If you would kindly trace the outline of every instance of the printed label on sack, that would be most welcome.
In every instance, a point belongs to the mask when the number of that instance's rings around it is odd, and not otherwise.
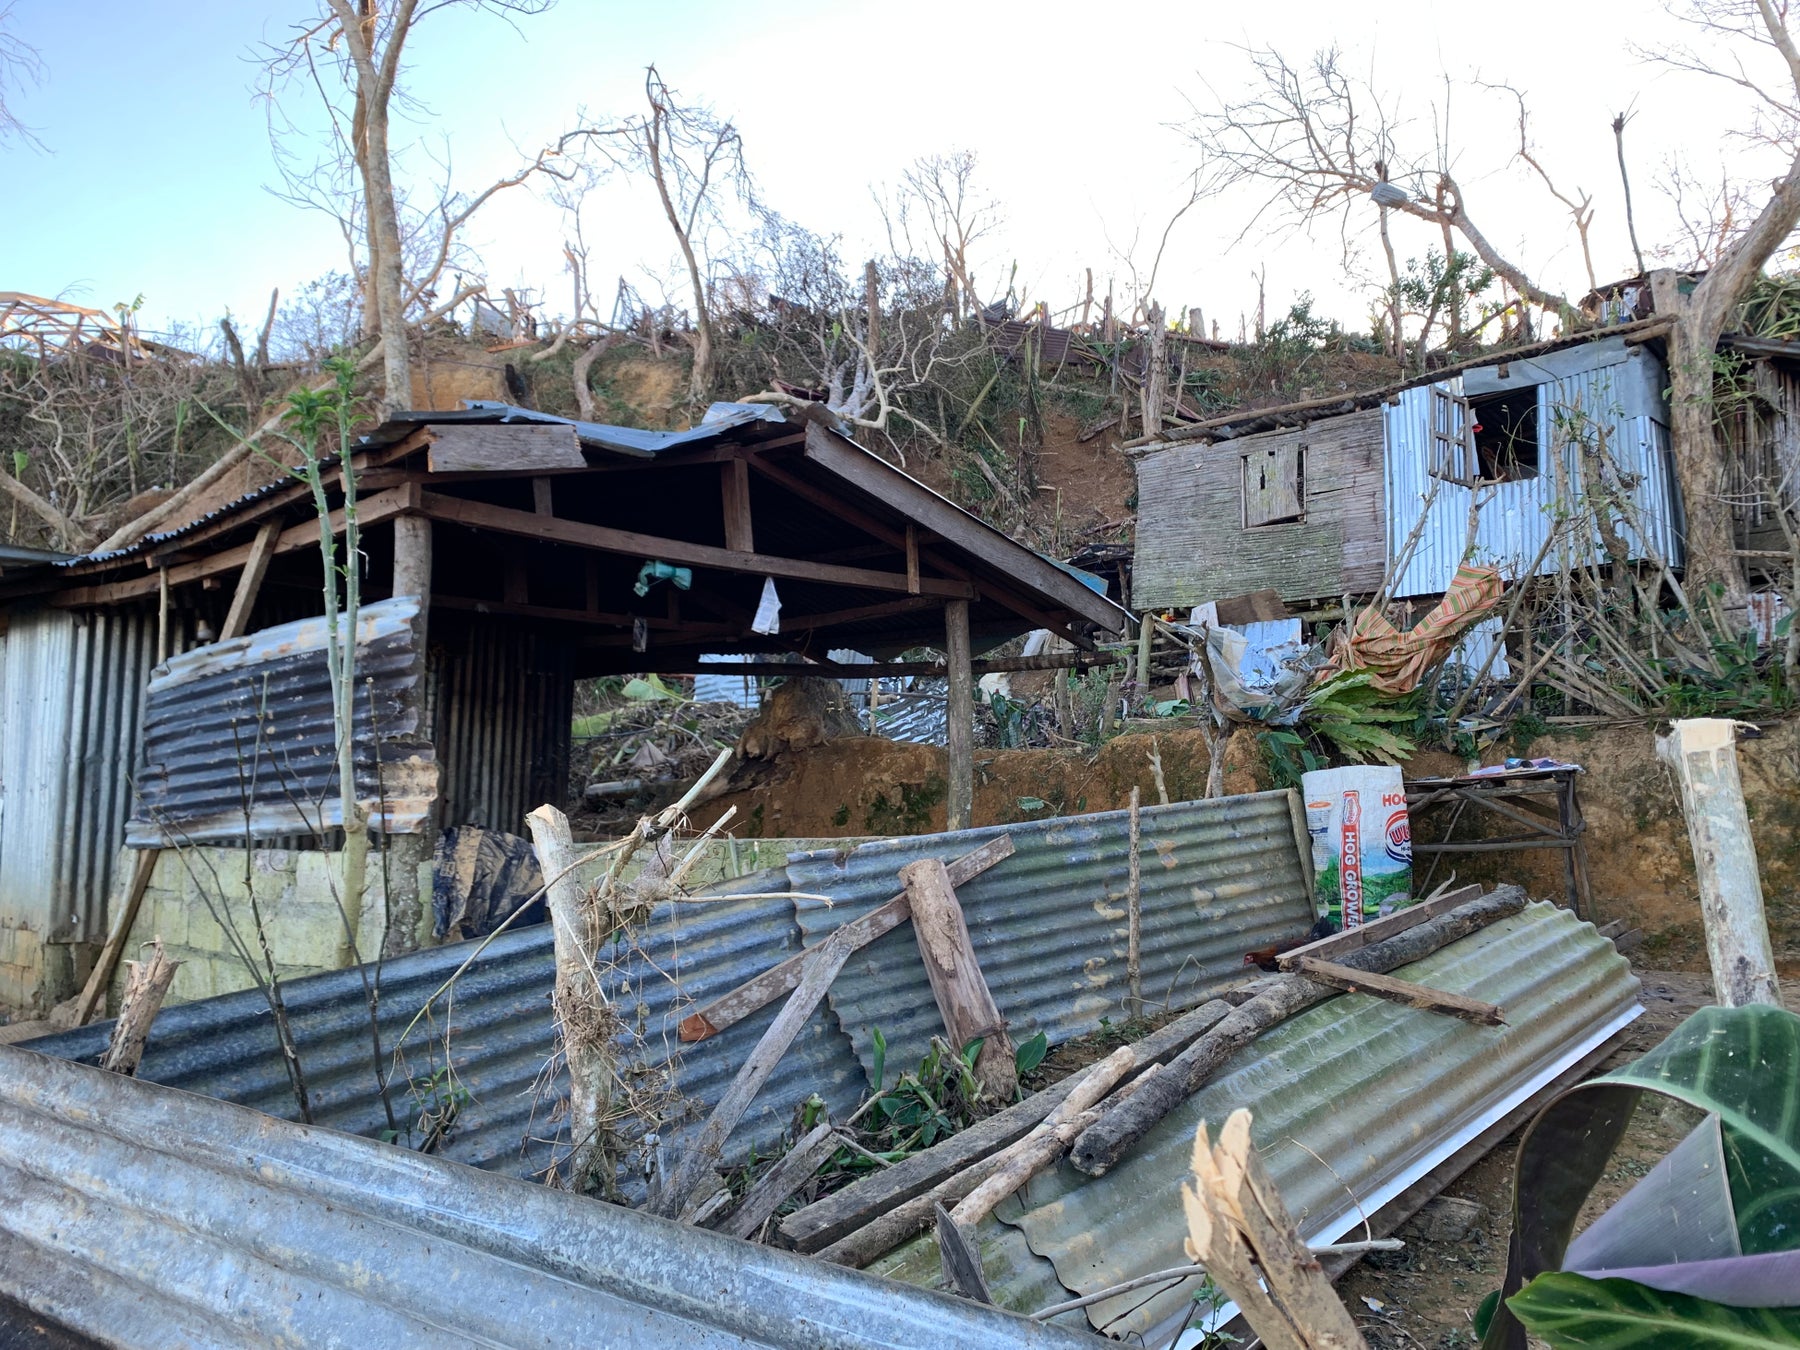
[[[1339,857],[1343,923],[1345,928],[1360,926],[1363,919],[1363,892],[1360,795],[1354,791],[1345,791],[1342,795]]]
[[[1408,812],[1403,805],[1388,817],[1385,832],[1385,851],[1392,860],[1410,866],[1412,859],[1412,845]]]

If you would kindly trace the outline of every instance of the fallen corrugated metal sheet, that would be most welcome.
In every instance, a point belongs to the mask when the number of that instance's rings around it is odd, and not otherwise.
[[[1076,1347],[1091,1339],[853,1271],[331,1131],[299,1127],[234,1106],[11,1048],[0,1051],[0,1294],[101,1343],[148,1347],[231,1346],[683,1346],[716,1350],[736,1346]]]
[[[1002,834],[1012,836],[1015,855],[957,889],[978,959],[1015,1043],[1043,1030],[1052,1045],[1096,1029],[1103,1017],[1125,1020],[1128,813],[1117,811],[867,843],[853,851],[823,850],[793,857],[787,871],[795,891],[831,895],[831,906],[798,900],[799,920],[809,946],[898,893],[898,868],[924,857],[955,858]],[[1288,793],[1273,792],[1148,808],[1142,812],[1142,988],[1151,1009],[1191,1007],[1244,974],[1244,952],[1303,934],[1314,918],[1308,884],[1301,867]],[[830,991],[831,1004],[871,1073],[873,1028],[885,1036],[889,1066],[916,1066],[942,1024],[910,926],[890,933],[853,955]]]
[[[1113,1171],[1094,1179],[1066,1164],[1038,1179],[978,1230],[1000,1304],[1028,1312],[1187,1260],[1178,1183],[1188,1175],[1193,1138],[1200,1120],[1221,1124],[1239,1106],[1252,1109],[1257,1146],[1304,1236],[1313,1243],[1338,1238],[1593,1050],[1638,1015],[1637,981],[1611,944],[1566,910],[1539,903],[1398,972],[1409,980],[1498,1003],[1508,1012],[1508,1026],[1488,1029],[1356,994],[1333,998],[1270,1030],[1227,1062],[1215,1079],[1168,1117]],[[1095,1305],[1088,1313],[1095,1328],[1148,1345],[1165,1344],[1199,1282],[1190,1280],[1155,1295],[1144,1289]],[[905,1247],[872,1268],[896,1278],[936,1285],[938,1260],[935,1244],[928,1240]]]
[[[322,617],[289,623],[172,657],[150,679],[144,713],[144,759],[127,839],[139,847],[261,838],[342,824],[336,786],[336,741]],[[420,830],[438,787],[432,746],[424,734],[414,628],[419,602],[410,595],[365,606],[360,614],[356,667],[357,794],[371,810],[372,823],[394,833]]]
[[[554,1050],[550,1006],[554,967],[550,929],[538,924],[500,935],[458,980],[453,997],[411,1035],[393,1092],[396,1114],[417,1116],[406,1082],[425,1080],[444,1060],[445,1037],[456,1076],[471,1092],[442,1155],[478,1167],[533,1177],[550,1165],[567,1125],[555,1108],[567,1091]],[[721,996],[799,949],[800,937],[788,899],[736,899],[729,895],[781,892],[787,879],[777,871],[754,874],[722,888],[722,898],[662,907],[643,928],[638,951],[621,954],[610,977],[616,1003],[642,1031],[640,1069],[656,1072],[675,1062],[675,1082],[692,1110],[663,1132],[664,1148],[674,1148],[715,1105],[781,1006],[775,1004],[701,1043],[685,1047],[677,1038],[677,1024],[695,1006]],[[255,990],[166,1008],[156,1020],[139,1073],[144,1079],[219,1098],[288,1119],[299,1119],[265,1001]],[[374,1137],[388,1124],[377,1094],[361,971],[352,969],[292,980],[282,987],[318,1124]],[[733,1156],[776,1142],[799,1104],[816,1091],[840,1120],[853,1111],[865,1089],[864,1074],[829,1012],[814,1012],[732,1138]],[[389,1054],[424,1002],[475,950],[467,941],[416,952],[384,963],[381,972],[381,1041]],[[93,1063],[106,1046],[110,1022],[33,1041],[31,1049]],[[641,1177],[627,1189],[642,1194]]]

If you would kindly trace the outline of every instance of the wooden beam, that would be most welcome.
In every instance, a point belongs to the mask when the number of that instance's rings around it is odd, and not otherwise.
[[[1343,954],[1394,936],[1473,900],[1482,893],[1479,885],[1467,885],[1350,929],[1309,943],[1278,955],[1277,962],[1283,971],[1299,970],[1301,961],[1308,958],[1334,959]]]
[[[973,678],[971,667],[967,601],[953,600],[945,606],[945,647],[948,682],[946,741],[948,765],[947,831],[968,829],[972,822],[973,776]]]
[[[904,543],[906,560],[906,570],[910,594],[919,595],[920,565],[917,528],[912,522],[906,526]]]
[[[808,630],[938,607],[940,601],[933,597],[916,596],[888,602],[821,613],[783,615],[783,629],[792,632],[803,632]]]
[[[829,661],[783,662],[722,661],[697,665],[698,652],[652,652],[644,655],[648,663],[635,666],[634,673],[753,675],[786,675],[866,680],[875,674],[885,678],[903,676],[946,677],[949,669],[945,664],[928,661],[892,662],[872,664],[846,664]],[[1106,653],[1059,653],[1042,656],[996,658],[969,662],[973,675],[1035,671],[1082,670],[1118,663],[1118,658]],[[459,606],[578,621],[585,617],[579,611],[544,610],[539,607],[512,607],[499,602],[461,600]],[[744,627],[721,627],[710,631],[743,636]],[[780,637],[768,639],[768,651],[779,654],[791,649],[776,646]],[[630,624],[632,616],[611,616],[609,621]],[[649,620],[653,629],[658,626],[658,620]]]
[[[840,1147],[836,1127],[827,1119],[803,1137],[755,1183],[725,1221],[717,1226],[717,1230],[738,1238],[753,1239],[781,1205],[805,1184]]]
[[[1315,957],[1302,957],[1298,964],[1300,972],[1312,980],[1349,992],[1367,994],[1410,1007],[1445,1014],[1482,1025],[1497,1026],[1504,1024],[1503,1010],[1498,1006],[1381,974],[1362,971]]]
[[[130,580],[69,589],[51,595],[48,603],[58,607],[102,606],[122,603],[156,594],[160,584],[158,573]],[[248,562],[253,543],[246,543],[208,557],[165,569],[169,586],[182,585],[241,568]],[[376,524],[413,509],[417,489],[407,485],[358,501],[358,517],[361,526]],[[275,556],[318,545],[320,536],[316,518],[285,528],[276,539],[273,551]],[[344,531],[342,507],[330,513],[333,534]]]
[[[153,848],[136,851],[133,872],[112,932],[101,952],[78,1000],[75,1011],[75,1026],[84,1026],[91,1020],[97,1008],[104,1006],[106,991],[137,917],[161,850]]]
[[[655,558],[684,565],[754,575],[781,577],[868,589],[904,592],[908,588],[906,576],[887,572],[817,563],[812,561],[735,550],[560,519],[427,492],[422,494],[420,509],[434,519],[498,533],[643,559]],[[928,593],[966,600],[975,596],[975,588],[967,583],[933,578],[921,583]]]
[[[250,547],[250,552],[239,578],[230,608],[218,635],[218,641],[224,641],[241,636],[246,632],[250,614],[281,532],[281,526],[278,520],[268,520],[261,525]]]
[[[997,1007],[979,965],[958,898],[941,859],[927,858],[906,864],[898,870],[909,901],[915,938],[951,1046],[959,1052],[977,1038],[983,1041],[972,1070],[984,1093],[995,1102],[1008,1104],[1017,1096],[1018,1084],[1013,1047],[1005,1031],[1005,1020]]]
[[[748,466],[742,458],[734,458],[721,464],[721,481],[725,544],[727,548],[746,553],[755,552],[748,477]]]
[[[453,595],[433,594],[430,602],[433,607],[471,613],[552,621],[589,626],[630,629],[636,619],[642,618],[651,630],[693,635],[698,638],[731,637],[741,632],[735,625],[675,621],[659,616],[635,616],[630,614],[579,610]],[[771,673],[771,667],[761,667],[759,673]]]
[[[542,475],[531,478],[533,493],[534,511],[541,516],[554,516],[553,479]]]
[[[803,952],[773,967],[682,1020],[677,1033],[683,1042],[698,1042],[725,1029],[797,987],[808,954]],[[854,951],[861,948],[910,919],[909,899],[904,890],[862,917],[844,924],[839,931],[847,931]],[[949,863],[945,869],[953,885],[962,885],[1015,852],[1010,836],[1001,836]]]

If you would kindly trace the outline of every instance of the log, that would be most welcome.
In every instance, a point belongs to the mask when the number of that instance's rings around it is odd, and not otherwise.
[[[952,833],[972,826],[973,782],[973,675],[971,667],[969,608],[966,600],[954,599],[945,604],[944,615],[946,637],[944,652],[947,664],[946,741],[948,776],[946,829]]]
[[[863,1266],[930,1225],[933,1202],[956,1205],[998,1165],[1003,1148],[1025,1137],[1096,1070],[1092,1065],[956,1135],[788,1216],[781,1226],[782,1237],[795,1248],[841,1264]],[[1225,1001],[1213,999],[1130,1046],[1141,1066],[1162,1063],[1223,1020],[1233,1009]]]
[[[1674,722],[1670,735],[1657,740],[1657,755],[1672,767],[1678,782],[1698,879],[1704,932],[1717,1001],[1725,1008],[1760,1002],[1782,1007],[1764,906],[1764,898],[1737,763],[1734,722],[1723,719],[1686,719]]]
[[[972,1070],[985,1095],[996,1102],[1011,1102],[1019,1093],[1014,1048],[1005,1033],[1005,1024],[980,969],[957,897],[943,863],[934,857],[909,863],[899,870],[912,915],[914,932],[932,990],[951,1044],[958,1052],[979,1037],[983,1042]]]
[[[1076,1167],[1092,1175],[1104,1175],[1160,1120],[1198,1090],[1236,1052],[1266,1030],[1337,992],[1299,974],[1273,980],[1267,991],[1238,1008],[1176,1058],[1129,1101],[1110,1109],[1077,1140],[1069,1156]],[[1344,955],[1343,964],[1361,971],[1382,973],[1421,958],[1483,926],[1522,910],[1526,894],[1517,886],[1501,886],[1492,893],[1388,939]]]
[[[1315,957],[1306,957],[1300,963],[1301,972],[1314,981],[1348,992],[1367,994],[1421,1010],[1442,1013],[1481,1025],[1498,1026],[1504,1024],[1503,1011],[1498,1006],[1381,974],[1360,971]]]
[[[718,1230],[739,1238],[752,1239],[779,1207],[810,1179],[839,1148],[836,1128],[825,1120],[802,1138],[754,1184]]]
[[[802,979],[748,1058],[653,1203],[652,1211],[671,1218],[682,1216],[689,1199],[722,1155],[724,1145],[755,1097],[798,1034],[851,954],[849,942],[840,929],[808,953],[809,959]]]
[[[149,1032],[180,962],[168,959],[159,936],[154,939],[150,959],[127,962],[127,982],[118,1016],[107,1048],[100,1061],[100,1068],[133,1077],[138,1068]]]
[[[1470,885],[1455,889],[1369,922],[1320,939],[1278,955],[1277,964],[1285,971],[1297,970],[1303,960],[1310,958],[1336,960],[1342,953],[1358,949],[1396,935],[1467,903],[1480,895],[1480,886]]]
[[[718,1033],[792,990],[798,983],[809,952],[803,951],[775,966],[685,1018],[678,1028],[682,1042],[696,1042]],[[903,891],[867,914],[842,926],[849,936],[855,951],[910,919],[908,899]],[[962,884],[1013,854],[1014,848],[1010,836],[1000,836],[950,863],[945,867],[953,886]]]

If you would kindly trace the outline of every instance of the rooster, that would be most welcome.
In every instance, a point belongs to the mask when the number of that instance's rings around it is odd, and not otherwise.
[[[1245,966],[1255,966],[1265,971],[1274,972],[1279,970],[1278,956],[1315,941],[1337,934],[1340,930],[1338,924],[1329,918],[1320,917],[1305,936],[1246,953],[1244,959]]]

